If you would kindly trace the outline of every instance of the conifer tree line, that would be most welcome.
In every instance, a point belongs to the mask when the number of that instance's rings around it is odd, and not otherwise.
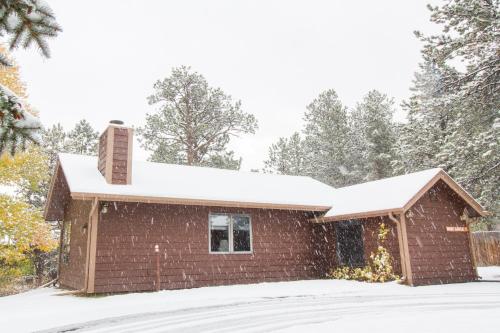
[[[309,175],[336,187],[412,172],[428,168],[441,167],[451,175],[487,208],[492,214],[486,221],[489,226],[498,222],[500,211],[500,136],[499,101],[500,59],[499,0],[452,0],[438,6],[428,6],[432,21],[442,27],[442,33],[428,36],[416,31],[415,35],[423,42],[422,61],[413,81],[410,98],[401,105],[407,116],[406,122],[395,123],[393,119],[394,103],[386,95],[376,91],[369,92],[352,110],[343,105],[334,90],[328,90],[322,93],[308,106],[304,116],[304,126],[301,133],[295,133],[289,138],[281,138],[269,148],[269,154],[264,171],[296,175]]]
[[[375,90],[369,92],[352,110],[343,104],[334,90],[330,89],[322,93],[312,102],[306,108],[302,133],[296,132],[289,138],[281,138],[269,148],[269,156],[265,163],[264,172],[294,175],[307,175],[336,187],[344,186],[387,177],[393,175],[394,170],[391,164],[394,158],[397,124],[393,121],[394,103],[388,96]]]
[[[303,129],[287,138],[281,138],[270,147],[263,171],[294,175],[308,175],[335,187],[339,187],[435,167],[442,167],[494,214],[487,220],[491,223],[497,221],[500,177],[498,146],[499,134],[498,105],[499,52],[498,45],[498,1],[473,0],[469,1],[456,0],[437,7],[429,6],[432,21],[443,26],[443,33],[435,36],[426,36],[419,32],[414,33],[423,43],[422,62],[411,87],[411,97],[400,106],[408,118],[399,124],[392,119],[397,107],[390,96],[375,90],[370,91],[353,107],[345,106],[333,89],[325,90],[305,108]],[[231,138],[245,134],[254,134],[258,126],[256,118],[242,109],[242,104],[220,89],[209,86],[205,76],[183,66],[173,69],[170,75],[154,84],[153,93],[148,99],[149,104],[157,107],[156,112],[146,114],[145,125],[137,129],[141,146],[151,153],[150,161],[238,169],[242,161],[228,148]],[[465,70],[457,68],[457,58],[466,64]],[[82,153],[91,153],[83,148]]]

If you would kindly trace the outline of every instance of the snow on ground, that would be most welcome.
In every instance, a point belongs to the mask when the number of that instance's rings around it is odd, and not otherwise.
[[[488,267],[479,267],[478,270],[479,275],[481,276],[483,280],[500,280],[500,266],[492,266]]]
[[[40,289],[12,296],[0,298],[0,327],[2,332],[27,332],[46,329],[51,332],[75,331],[96,332],[267,332],[330,332],[335,329],[339,332],[407,332],[468,332],[473,331],[498,332],[500,325],[500,282],[483,282],[429,286],[412,288],[395,283],[375,284],[336,280],[311,280],[303,281],[212,287],[195,289],[89,297],[62,295],[60,290],[51,288]],[[486,279],[500,278],[500,266],[479,269]]]

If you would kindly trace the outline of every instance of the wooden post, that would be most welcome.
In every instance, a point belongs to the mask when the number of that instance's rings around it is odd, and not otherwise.
[[[154,249],[156,254],[156,291],[159,291],[160,289],[160,255],[159,246],[160,245],[156,244]]]
[[[87,250],[86,255],[85,278],[85,284],[84,288],[85,292],[90,293],[94,293],[95,264],[96,254],[97,230],[97,226],[99,211],[98,213],[99,201],[97,197],[92,201],[90,212],[88,217],[87,232]]]
[[[397,229],[398,242],[400,254],[400,263],[404,282],[405,281],[407,280],[407,275],[408,275],[406,267],[406,261],[404,245],[400,220],[394,217],[394,216],[391,211],[389,214],[389,218],[394,222],[395,222]]]

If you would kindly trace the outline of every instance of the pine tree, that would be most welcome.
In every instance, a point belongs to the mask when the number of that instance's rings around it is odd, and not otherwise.
[[[71,131],[67,133],[67,137],[68,141],[64,151],[67,152],[84,155],[97,155],[99,133],[93,129],[91,125],[84,119],[81,119],[75,126]]]
[[[304,142],[301,138],[299,133],[295,132],[290,138],[281,138],[269,148],[268,158],[264,163],[265,165],[264,172],[272,173],[276,173],[288,175],[305,175],[308,173],[307,166],[306,152]]]
[[[155,93],[149,97],[149,103],[153,105],[160,105],[157,113],[146,115],[146,125],[137,130],[141,136],[140,141],[145,149],[152,152],[150,157],[151,161],[193,165],[203,165],[228,168],[232,168],[239,163],[227,150],[227,146],[231,138],[246,133],[254,133],[257,127],[257,122],[254,116],[241,110],[241,102],[235,102],[219,88],[211,88],[201,74],[191,71],[189,67],[181,67],[172,69],[172,74],[163,80],[157,81],[154,85]]]
[[[499,100],[498,93],[500,78],[500,45],[498,38],[500,17],[498,0],[451,0],[440,6],[427,5],[431,13],[430,21],[443,26],[442,33],[436,35],[426,36],[416,30],[415,35],[424,42],[423,54],[424,60],[442,67],[448,66],[459,61],[466,65],[465,71],[457,71],[456,75],[443,77],[443,89],[450,91],[455,91],[460,98],[474,98],[475,103],[483,107],[489,108],[493,105],[498,105]]]
[[[355,173],[352,167],[352,134],[349,125],[347,108],[342,104],[334,90],[330,89],[320,94],[312,103],[307,106],[307,110],[304,117],[305,123],[304,133],[305,139],[306,158],[312,167],[310,171],[311,176],[335,187],[345,186],[356,182]]]
[[[394,144],[395,138],[393,116],[394,111],[393,106],[394,102],[385,95],[373,89],[366,95],[361,103],[358,103],[356,107],[350,115],[352,132],[355,137],[356,147],[356,151],[352,153],[362,155],[357,164],[360,177],[367,181],[389,177],[393,174],[391,163],[394,158]]]
[[[500,174],[499,169],[500,163],[499,157],[500,120],[497,116],[494,120],[483,121],[482,110],[476,110],[481,107],[476,105],[473,100],[456,98],[452,93],[442,93],[438,90],[427,89],[431,82],[435,82],[436,70],[431,70],[417,75],[414,93],[409,102],[404,105],[408,112],[408,122],[401,128],[396,147],[398,157],[394,162],[394,171],[396,175],[433,167],[441,167],[453,177],[484,205],[494,215],[487,219],[492,223],[497,220],[500,209],[498,205]]]
[[[74,128],[66,132],[62,125],[58,123],[49,128],[44,130],[42,135],[43,149],[49,157],[49,162],[51,171],[54,168],[58,153],[69,153],[85,155],[97,155],[99,133],[91,126],[89,122],[83,119],[75,124]]]
[[[57,154],[61,152],[66,152],[68,143],[67,142],[67,134],[61,124],[57,123],[51,127],[43,130],[42,136],[43,148],[49,159],[50,170],[54,169],[57,159]]]
[[[204,166],[222,169],[239,170],[241,166],[242,159],[235,157],[234,151],[225,151],[223,152],[209,155],[207,159],[203,160],[200,164],[200,166]]]
[[[497,221],[500,213],[498,199],[500,195],[498,184],[500,183],[499,120],[500,101],[498,91],[500,72],[500,65],[498,35],[498,15],[499,1],[479,0],[451,0],[442,6],[430,7],[431,13],[431,21],[443,25],[443,33],[432,36],[425,36],[417,32],[417,36],[424,42],[423,54],[424,62],[416,76],[412,97],[405,105],[408,111],[408,123],[403,127],[397,147],[399,158],[395,163],[395,173],[409,172],[416,169],[434,166],[441,166],[494,214],[486,220],[490,223]],[[456,65],[461,63],[466,64],[464,68]]]

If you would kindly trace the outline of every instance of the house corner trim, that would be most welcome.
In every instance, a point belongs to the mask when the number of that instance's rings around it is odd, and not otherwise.
[[[95,274],[96,256],[97,234],[98,214],[98,210],[99,202],[98,198],[94,198],[89,215],[87,242],[87,254],[86,258],[85,279],[85,284],[84,289],[86,293],[94,293]]]
[[[402,239],[403,243],[404,251],[404,257],[406,269],[407,277],[406,275],[408,285],[413,286],[413,275],[411,265],[411,261],[408,244],[408,238],[406,224],[406,211],[405,211],[401,214],[400,218]]]

